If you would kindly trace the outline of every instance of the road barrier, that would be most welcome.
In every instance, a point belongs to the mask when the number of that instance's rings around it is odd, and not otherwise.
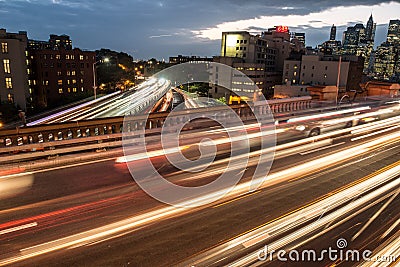
[[[44,150],[81,145],[84,143],[89,144],[100,143],[108,141],[119,141],[122,137],[122,132],[133,132],[146,130],[146,134],[159,133],[164,125],[169,112],[161,112],[148,115],[106,118],[90,120],[44,125],[32,126],[0,131],[0,154],[11,153],[18,151],[31,151]],[[255,119],[254,112],[261,115],[272,111],[275,112],[287,112],[307,109],[311,107],[311,97],[302,97],[285,100],[276,100],[268,101],[269,109],[267,107],[266,102],[256,102],[253,108],[254,113],[248,105],[244,104],[230,106],[243,121],[247,121]],[[232,113],[226,112],[227,106],[218,106],[209,108],[199,108],[191,110],[184,110],[176,112],[170,117],[168,123],[172,126],[199,116],[195,114],[207,114],[206,117],[225,118],[232,116]],[[190,125],[190,129],[196,128],[201,126],[201,121]]]

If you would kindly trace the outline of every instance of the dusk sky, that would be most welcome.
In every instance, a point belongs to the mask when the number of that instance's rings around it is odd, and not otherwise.
[[[50,34],[66,34],[71,36],[74,46],[84,49],[92,50],[103,48],[126,52],[136,59],[147,59],[153,57],[168,60],[168,56],[185,55],[212,56],[219,55],[221,31],[248,30],[255,33],[277,25],[287,25],[292,32],[305,32],[307,45],[314,46],[328,39],[331,25],[335,24],[338,28],[337,40],[341,40],[343,31],[356,23],[366,23],[371,13],[377,25],[375,44],[381,44],[386,39],[387,27],[390,19],[400,19],[400,1],[350,0],[325,1],[297,0],[278,1],[248,0],[168,0],[162,1],[128,0],[0,0],[1,27],[10,32],[27,31],[29,39],[47,40]]]

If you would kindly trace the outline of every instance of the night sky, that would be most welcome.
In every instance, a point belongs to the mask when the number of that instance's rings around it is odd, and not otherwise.
[[[212,56],[219,55],[221,32],[231,30],[248,30],[255,33],[277,25],[287,25],[291,31],[305,32],[307,45],[314,46],[328,39],[331,24],[335,24],[338,29],[337,39],[341,41],[343,30],[356,23],[366,24],[371,12],[377,25],[376,44],[382,43],[386,39],[387,27],[390,19],[400,19],[400,1],[373,1],[341,0],[333,1],[289,0],[285,1],[239,0],[168,0],[162,1],[136,0],[0,0],[0,27],[10,32],[27,31],[29,39],[48,40],[50,34],[66,34],[71,36],[74,46],[84,49],[92,50],[103,48],[126,52],[137,59],[147,59],[153,57],[168,60],[168,56],[185,55]]]

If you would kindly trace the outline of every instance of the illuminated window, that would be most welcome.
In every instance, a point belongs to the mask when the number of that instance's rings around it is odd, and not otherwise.
[[[5,78],[6,88],[8,89],[12,89],[13,88],[12,85],[12,80],[9,76],[8,78]]]
[[[84,91],[84,87],[81,87],[81,91],[83,92]]]
[[[77,79],[73,79],[72,82],[74,84],[76,84],[77,81],[75,80]]]
[[[84,79],[82,79],[79,81],[83,84],[84,83]]]
[[[297,76],[297,72],[294,72],[294,76]]]
[[[77,88],[75,86],[73,89],[73,92],[77,92]]]
[[[6,43],[1,43],[1,47],[2,53],[6,54],[7,52],[8,54],[8,44]]]
[[[62,74],[62,72],[61,71],[57,71],[57,76],[61,76]]]
[[[8,102],[10,103],[14,103],[14,95],[9,93],[7,96]]]
[[[71,91],[71,88],[68,88],[68,93],[72,92]]]
[[[327,74],[324,74],[324,78],[327,78]]]
[[[65,55],[65,59],[68,59],[66,60],[70,59],[70,55]]]
[[[76,75],[76,72],[74,71],[72,71],[71,75],[74,76]]]
[[[70,55],[70,59],[74,60],[74,55]]]
[[[56,59],[60,60],[61,58],[62,57],[58,54],[57,56],[56,54]]]
[[[3,59],[4,72],[7,73],[11,73],[10,66],[10,60],[8,59]]]
[[[67,71],[67,76],[71,76],[71,72],[69,71]]]
[[[67,84],[69,85],[71,83],[70,80],[67,80]]]
[[[61,88],[59,88],[59,94],[62,94],[63,93],[63,89]]]
[[[63,80],[58,80],[58,85],[62,85],[63,84]]]
[[[84,60],[84,56],[82,55],[80,55],[80,60]]]
[[[27,69],[27,74],[30,75],[31,74],[31,70],[29,69]]]

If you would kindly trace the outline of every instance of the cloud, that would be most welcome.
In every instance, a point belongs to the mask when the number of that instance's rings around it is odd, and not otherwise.
[[[298,15],[288,15],[264,16],[241,20],[224,22],[212,27],[205,29],[192,31],[195,36],[212,40],[220,39],[223,31],[233,31],[248,30],[254,28],[269,28],[278,25],[286,25],[290,27],[298,27],[306,25],[315,28],[322,28],[334,24],[340,26],[349,25],[348,21],[367,21],[367,20],[372,9],[373,12],[374,21],[380,24],[387,24],[390,18],[397,18],[400,10],[400,2],[392,2],[388,3],[384,3],[372,6],[363,5],[346,7],[343,6],[330,8],[323,11],[310,13],[308,16]]]
[[[157,35],[149,36],[149,38],[158,38],[167,37],[171,37],[174,35],[168,34],[163,34],[161,35]]]

